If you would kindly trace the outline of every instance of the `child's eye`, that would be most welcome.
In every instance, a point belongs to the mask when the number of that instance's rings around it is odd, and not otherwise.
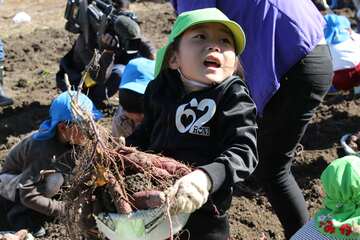
[[[222,41],[222,42],[227,44],[231,44],[231,40],[228,38],[224,38],[220,40]]]
[[[197,34],[192,38],[199,39],[205,39],[205,35],[203,34]]]

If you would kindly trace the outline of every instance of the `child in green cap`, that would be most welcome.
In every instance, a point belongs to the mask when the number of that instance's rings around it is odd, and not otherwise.
[[[126,140],[128,145],[137,146],[142,150],[156,152],[176,159],[192,166],[194,171],[178,180],[168,191],[172,213],[192,213],[179,239],[225,240],[230,238],[229,223],[226,212],[230,207],[232,196],[232,186],[236,183],[242,181],[252,173],[257,165],[256,126],[256,108],[250,96],[246,85],[242,79],[234,74],[237,70],[239,63],[236,56],[242,52],[245,46],[245,36],[240,26],[226,17],[222,12],[215,8],[209,8],[187,12],[178,16],[166,45],[158,51],[156,60],[155,73],[155,79],[149,83],[145,92],[144,103],[144,120]]]
[[[360,201],[360,158],[356,156],[346,156],[332,162],[323,172],[321,175],[321,180],[325,196],[323,201],[324,207],[318,211],[312,219],[292,236],[291,240],[336,240],[340,239],[353,240],[360,239],[360,209],[359,205]]]

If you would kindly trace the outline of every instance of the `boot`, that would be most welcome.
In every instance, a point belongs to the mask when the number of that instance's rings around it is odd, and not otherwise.
[[[13,104],[13,100],[5,95],[4,88],[3,90],[3,85],[4,69],[3,62],[0,62],[0,106],[4,106],[11,105]]]

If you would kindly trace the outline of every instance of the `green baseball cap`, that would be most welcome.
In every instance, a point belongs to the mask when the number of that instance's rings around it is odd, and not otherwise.
[[[232,32],[235,42],[235,49],[237,54],[241,54],[245,47],[246,40],[244,32],[239,24],[231,20],[217,8],[206,8],[186,12],[184,12],[178,16],[175,22],[171,32],[168,38],[168,41],[164,47],[160,48],[157,52],[155,70],[155,77],[158,75],[163,66],[163,62],[168,48],[174,41],[178,37],[185,31],[195,25],[206,23],[219,23],[223,24]]]

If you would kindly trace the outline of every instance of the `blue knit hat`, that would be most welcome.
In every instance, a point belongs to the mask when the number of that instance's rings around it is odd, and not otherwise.
[[[144,94],[146,88],[149,82],[154,79],[155,61],[143,57],[139,57],[131,60],[126,66],[122,76],[120,85],[120,89],[128,89],[141,94]]]
[[[351,28],[351,24],[347,17],[334,14],[329,14],[324,17],[326,22],[326,25],[324,31],[326,42],[330,44],[337,44],[345,41],[349,39],[350,38],[350,34],[348,30],[349,29]]]
[[[46,120],[41,124],[39,130],[31,137],[35,140],[47,140],[55,136],[56,131],[56,127],[59,122],[66,121],[75,122],[73,121],[78,121],[81,119],[76,119],[71,110],[71,100],[70,93],[73,97],[78,93],[74,91],[67,92],[62,93],[53,100],[50,107],[49,114],[51,119]],[[84,94],[80,93],[77,98],[77,102],[80,108],[84,111],[86,111],[92,114],[94,120],[99,120],[102,116],[102,112],[98,111],[91,100]]]

